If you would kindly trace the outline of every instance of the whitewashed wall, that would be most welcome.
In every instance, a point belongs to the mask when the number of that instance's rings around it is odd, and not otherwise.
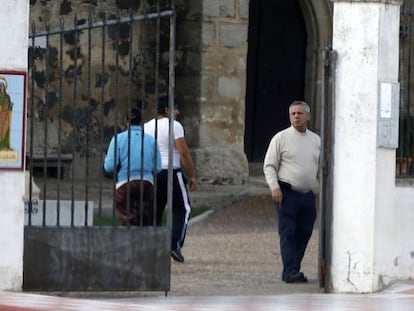
[[[377,291],[399,279],[414,278],[413,260],[414,256],[414,234],[410,230],[414,214],[410,209],[413,204],[413,189],[407,188],[395,187],[395,149],[380,147],[378,138],[381,110],[382,97],[379,93],[378,86],[380,82],[398,84],[399,22],[399,0],[355,1],[335,0],[334,7],[333,47],[338,53],[337,63],[335,99],[336,103],[334,161],[334,177],[332,239],[331,290],[335,292],[354,292],[361,293]]]
[[[376,5],[370,5],[372,10],[366,11],[367,4],[352,4],[339,2],[334,4],[334,12],[333,48],[337,51],[338,55],[336,79],[336,112],[334,178],[332,240],[333,240],[331,274],[332,287],[335,292],[351,292],[370,291],[372,287],[374,252],[374,230],[375,186],[377,111],[376,107],[377,99],[378,28],[379,10]]]
[[[389,264],[383,267],[384,275],[391,275],[395,278],[402,280],[410,279],[414,279],[414,184],[400,185],[396,187],[394,204],[393,209],[395,216],[391,225],[394,238],[393,243],[387,244],[384,249],[384,255],[390,254]]]
[[[22,286],[23,264],[23,241],[24,219],[24,204],[23,200],[25,183],[25,179],[24,172],[20,172],[0,171],[0,196],[1,200],[0,235],[0,244],[1,248],[0,263],[0,290],[21,290]],[[2,43],[0,51],[0,70],[10,70],[27,71],[28,22],[29,10],[29,1],[25,0],[15,0],[13,1],[2,1],[0,13],[0,40]]]

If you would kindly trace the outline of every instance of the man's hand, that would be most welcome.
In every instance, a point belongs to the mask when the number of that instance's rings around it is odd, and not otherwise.
[[[189,178],[189,187],[190,191],[195,191],[197,187],[197,182],[196,177],[191,177],[193,178]]]
[[[282,203],[283,198],[283,194],[281,190],[279,189],[276,189],[272,190],[272,200],[280,204],[281,203]]]

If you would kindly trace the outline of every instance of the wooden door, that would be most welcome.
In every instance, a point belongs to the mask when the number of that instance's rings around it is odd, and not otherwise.
[[[262,162],[265,152],[270,140],[277,131],[289,126],[288,107],[293,100],[298,99],[304,100],[304,91],[306,47],[307,36],[303,16],[297,1],[293,0],[259,0],[250,2],[249,30],[248,37],[247,80],[245,128],[245,151],[249,162]]]

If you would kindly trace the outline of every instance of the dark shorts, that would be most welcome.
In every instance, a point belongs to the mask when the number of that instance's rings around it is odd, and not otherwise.
[[[155,225],[154,218],[155,220],[153,205],[154,191],[153,186],[150,182],[141,180],[133,180],[129,184],[125,184],[116,190],[116,195],[115,197],[117,214],[123,225],[141,225],[148,226]],[[128,198],[128,193],[129,195],[129,201]]]

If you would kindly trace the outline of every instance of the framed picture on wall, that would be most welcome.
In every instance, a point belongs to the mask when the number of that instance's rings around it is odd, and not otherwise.
[[[25,120],[26,98],[26,80],[27,76],[26,72],[10,71],[0,71],[0,170],[23,170],[25,153],[24,147],[25,135]]]

